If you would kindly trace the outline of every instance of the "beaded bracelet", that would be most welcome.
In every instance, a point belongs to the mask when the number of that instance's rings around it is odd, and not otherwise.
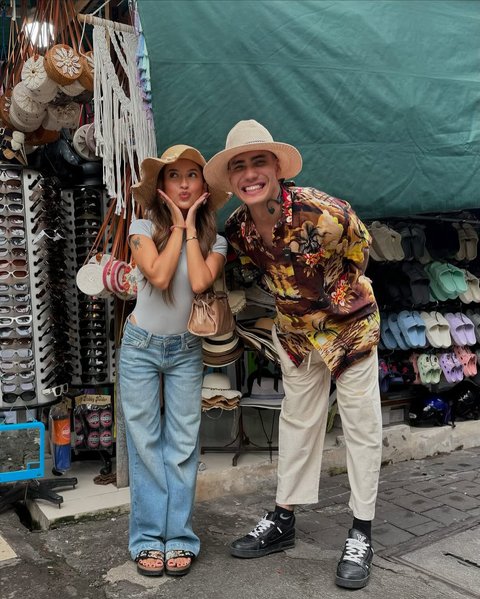
[[[194,236],[190,237],[185,239],[186,242],[190,240],[198,239],[198,237]]]

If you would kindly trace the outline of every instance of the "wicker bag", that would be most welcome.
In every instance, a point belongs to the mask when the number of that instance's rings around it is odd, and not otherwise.
[[[45,69],[49,77],[60,85],[65,86],[70,85],[79,78],[83,70],[83,66],[80,55],[70,46],[65,44],[57,44],[47,51],[45,55]]]
[[[78,82],[87,90],[93,92],[94,88],[94,56],[92,51],[88,51],[83,55],[81,57],[82,68],[82,72],[80,76]]]

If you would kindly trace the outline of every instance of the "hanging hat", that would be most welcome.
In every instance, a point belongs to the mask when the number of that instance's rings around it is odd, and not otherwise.
[[[187,159],[193,161],[203,169],[206,163],[205,159],[199,151],[193,147],[181,144],[170,147],[164,152],[160,158],[147,158],[142,161],[141,166],[141,181],[131,187],[135,201],[147,209],[151,207],[157,198],[158,179],[160,172],[165,165],[173,163],[180,159]],[[214,185],[209,188],[210,195],[208,199],[208,203],[213,210],[217,210],[226,203],[229,197],[227,193],[218,189]]]
[[[240,391],[232,389],[230,380],[228,375],[220,373],[209,373],[204,376],[202,388],[202,398],[206,400],[219,396],[230,399],[240,398],[242,394]]]
[[[243,355],[244,345],[235,333],[221,336],[204,338],[202,339],[203,353],[203,363],[207,366],[216,368],[226,366],[234,363]]]
[[[291,179],[301,171],[302,165],[302,158],[299,152],[294,146],[280,142],[275,142],[267,129],[255,120],[245,120],[239,122],[232,128],[227,136],[225,150],[221,151],[212,157],[205,166],[204,173],[207,183],[213,187],[232,192],[228,171],[228,164],[233,157],[244,152],[258,150],[273,152],[279,161],[279,179]]]

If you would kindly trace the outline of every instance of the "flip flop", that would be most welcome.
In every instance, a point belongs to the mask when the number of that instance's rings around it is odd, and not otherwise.
[[[460,312],[456,313],[456,314],[462,321],[464,325],[464,329],[463,329],[466,340],[466,345],[475,345],[476,343],[475,328],[474,323],[464,314]]]
[[[398,322],[398,316],[395,312],[388,315],[388,322],[389,328],[393,335],[396,341],[399,348],[405,350],[411,349],[405,337],[403,332],[400,328]]]
[[[447,268],[440,269],[439,265],[443,264],[438,262],[433,262],[424,266],[425,270],[430,280],[430,290],[435,300],[443,302],[456,297],[453,292],[447,293],[446,288],[447,282],[449,285],[449,289],[455,289],[450,277],[450,274]],[[446,278],[445,284],[440,284],[440,276]]]
[[[447,321],[437,312],[420,312],[420,316],[424,322],[426,327],[426,338],[431,346],[437,348],[448,348],[451,344],[451,339],[449,326]],[[442,319],[437,318],[437,313]]]
[[[425,326],[423,323],[423,337],[418,329],[417,331],[418,324],[417,320],[413,316],[411,312],[404,310],[397,315],[397,324],[403,334],[404,338],[410,347],[415,348],[425,346]]]
[[[475,336],[478,343],[480,343],[480,313],[475,312],[472,310],[467,310],[466,312],[466,316],[471,320],[474,325]]]
[[[451,264],[447,263],[448,267],[453,279],[453,283],[456,289],[456,294],[457,298],[460,294],[467,292],[468,289],[468,285],[466,281],[465,275],[465,271]]]
[[[424,230],[422,226],[417,224],[410,225],[412,250],[413,250],[414,259],[420,261],[425,257],[426,251],[426,239]],[[430,256],[427,257],[430,258]]]
[[[428,354],[420,354],[417,358],[417,362],[420,379],[423,384],[428,384],[432,383],[430,371],[431,372],[430,358]]]
[[[456,372],[454,372],[455,366],[450,353],[442,353],[439,357],[439,363],[446,380],[451,383],[456,382],[457,378]]]
[[[468,345],[467,338],[465,332],[465,324],[461,318],[459,318],[457,314],[451,313],[446,313],[445,317],[450,327],[450,332],[453,342],[457,345]],[[472,325],[473,328],[473,322]]]
[[[395,337],[390,329],[388,319],[388,315],[382,314],[380,319],[381,339],[384,345],[387,349],[392,350],[399,349],[399,346]]]
[[[475,260],[477,256],[478,244],[479,239],[476,231],[470,223],[462,223],[462,226],[465,233],[465,247],[466,260],[470,261]]]

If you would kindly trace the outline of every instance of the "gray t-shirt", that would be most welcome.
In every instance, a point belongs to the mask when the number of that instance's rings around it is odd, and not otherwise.
[[[171,288],[173,293],[174,303],[170,304],[165,302],[161,290],[151,285],[140,271],[139,275],[137,299],[135,308],[133,312],[137,325],[143,329],[154,334],[161,335],[178,334],[186,331],[192,304],[193,292],[188,278],[187,261],[184,240],[176,271],[174,275]],[[153,224],[150,220],[140,219],[132,221],[129,230],[129,235],[138,234],[152,238],[153,230]],[[227,241],[218,234],[211,251],[227,256]]]

